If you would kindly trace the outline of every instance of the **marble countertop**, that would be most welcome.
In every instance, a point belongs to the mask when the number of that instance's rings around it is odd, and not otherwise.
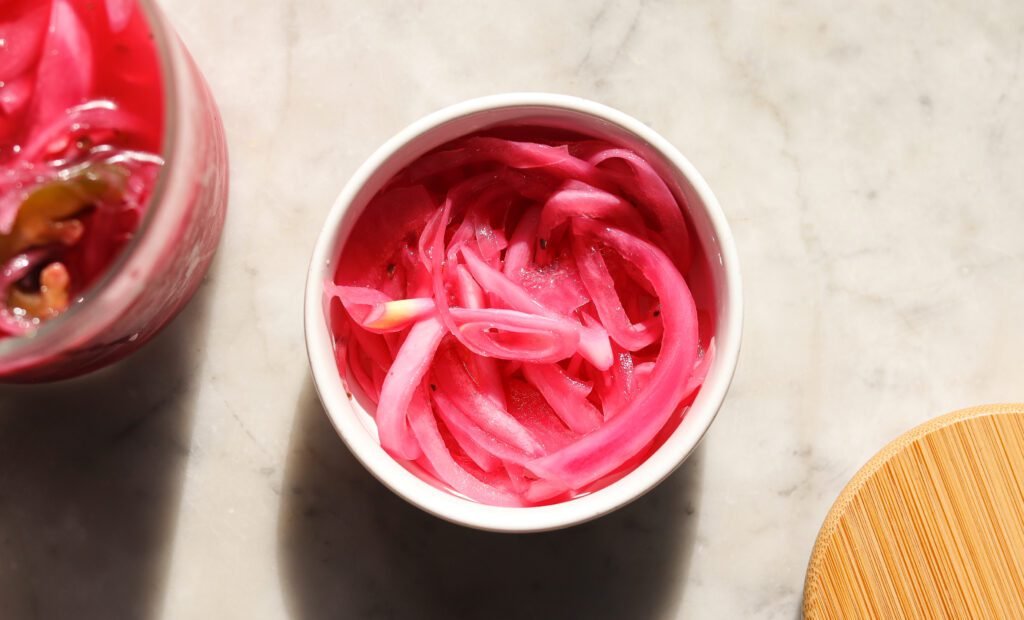
[[[221,104],[233,156],[231,209],[221,252],[199,296],[159,339],[125,363],[85,379],[45,387],[0,389],[0,614],[5,618],[781,618],[798,617],[804,570],[819,524],[842,486],[886,441],[926,419],[963,406],[1024,399],[1024,175],[1024,4],[1012,0],[911,5],[872,0],[840,5],[810,0],[764,3],[521,0],[516,2],[263,0],[240,2],[162,0],[204,70]],[[593,98],[639,117],[669,138],[695,163],[715,190],[734,228],[744,273],[746,302],[745,346],[732,392],[701,449],[652,494],[610,517],[560,533],[515,537],[464,530],[423,514],[390,494],[355,462],[328,424],[310,383],[302,338],[302,290],[308,256],[329,206],[354,168],[387,137],[425,113],[467,97],[513,90],[557,91]]]

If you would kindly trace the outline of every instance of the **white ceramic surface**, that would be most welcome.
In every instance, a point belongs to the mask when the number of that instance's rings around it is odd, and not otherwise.
[[[895,3],[887,0],[762,2],[373,0],[161,0],[209,80],[224,116],[232,158],[231,204],[220,253],[201,294],[159,339],[112,372],[48,389],[0,389],[0,617],[230,619],[531,617],[795,619],[810,549],[827,510],[845,483],[885,442],[932,416],[976,403],[1020,401],[1024,348],[1024,114],[1024,2]],[[611,515],[564,531],[526,536],[488,534],[445,523],[395,497],[354,460],[331,426],[311,385],[302,332],[303,288],[311,250],[341,184],[386,138],[432,110],[476,96],[522,90],[564,92],[607,103],[647,123],[688,155],[726,207],[744,271],[745,319],[742,358],[725,404],[698,450],[655,491]]]
[[[508,93],[460,102],[420,119],[383,144],[353,175],[334,204],[314,251],[307,280],[305,314],[306,344],[317,390],[336,429],[354,454],[377,478],[402,497],[434,515],[459,524],[497,532],[536,532],[561,528],[591,520],[631,502],[658,484],[681,464],[701,440],[719,410],[735,370],[739,352],[742,322],[742,303],[739,267],[731,232],[717,200],[695,168],[666,140],[634,118],[598,103],[577,97],[540,93]],[[685,206],[699,254],[710,266],[714,302],[716,355],[702,389],[678,427],[644,463],[613,484],[580,498],[547,506],[516,508],[482,505],[440,489],[410,472],[381,448],[372,416],[350,397],[339,375],[324,300],[324,283],[332,281],[340,253],[350,232],[372,198],[398,172],[424,154],[458,137],[509,125],[550,127],[569,130],[633,149],[650,162]]]

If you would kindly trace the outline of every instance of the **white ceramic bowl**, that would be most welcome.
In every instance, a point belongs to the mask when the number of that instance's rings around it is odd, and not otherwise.
[[[585,522],[618,509],[645,494],[675,470],[693,451],[719,411],[735,370],[741,341],[742,308],[740,275],[733,238],[719,204],[701,175],[675,147],[647,126],[628,115],[592,101],[568,96],[537,93],[512,93],[474,99],[445,108],[414,123],[383,144],[353,175],[333,206],[317,242],[309,269],[305,300],[305,337],[315,384],[334,428],[361,463],[391,490],[423,510],[454,523],[485,530],[505,532],[531,532],[551,530]],[[631,148],[647,159],[688,207],[688,217],[710,267],[716,315],[716,355],[703,387],[677,429],[649,459],[618,481],[589,495],[554,505],[520,508],[483,505],[437,488],[407,470],[380,447],[373,417],[348,395],[337,370],[323,299],[323,284],[333,276],[341,247],[367,204],[387,180],[421,155],[460,136],[507,124],[529,124],[569,129]]]

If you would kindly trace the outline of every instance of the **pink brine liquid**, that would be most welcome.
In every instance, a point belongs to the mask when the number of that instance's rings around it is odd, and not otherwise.
[[[24,335],[67,309],[106,271],[133,236],[142,219],[160,169],[164,128],[163,89],[158,55],[146,16],[134,0],[7,0],[0,8],[0,338]]]

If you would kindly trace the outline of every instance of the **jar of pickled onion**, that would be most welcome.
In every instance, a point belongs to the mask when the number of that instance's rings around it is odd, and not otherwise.
[[[6,21],[0,23],[0,382],[38,382],[80,375],[115,362],[143,345],[176,315],[196,291],[215,254],[226,212],[228,178],[227,151],[222,123],[210,91],[190,55],[152,0],[13,0],[5,7]]]

